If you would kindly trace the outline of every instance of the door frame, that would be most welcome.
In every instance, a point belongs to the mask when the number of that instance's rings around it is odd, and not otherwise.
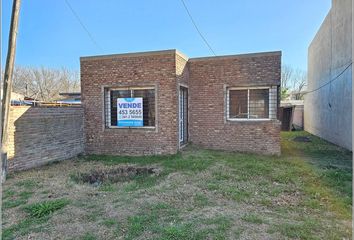
[[[179,148],[183,148],[188,143],[189,137],[189,89],[187,85],[182,84],[178,84],[178,138]],[[183,100],[186,100],[186,103],[184,103],[186,107],[186,109],[183,109],[183,114],[184,112],[183,119],[183,128],[184,126],[183,135],[184,135],[182,140],[181,138],[181,113],[182,115],[181,108],[181,102],[182,104],[181,97],[181,89],[185,89],[184,90],[187,94],[186,98]]]

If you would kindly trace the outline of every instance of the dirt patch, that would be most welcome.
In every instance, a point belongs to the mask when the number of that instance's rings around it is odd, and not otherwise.
[[[150,167],[123,166],[111,169],[94,169],[87,173],[77,173],[72,177],[78,182],[88,183],[95,185],[107,182],[112,183],[120,182],[130,180],[136,177],[141,176],[154,175],[158,175],[160,171],[158,168]]]
[[[293,141],[298,142],[311,142],[312,141],[309,137],[305,136],[298,136],[294,138]]]

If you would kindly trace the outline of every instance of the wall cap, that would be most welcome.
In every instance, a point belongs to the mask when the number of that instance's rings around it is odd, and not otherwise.
[[[168,50],[148,51],[140,52],[122,53],[116,54],[102,55],[86,56],[80,57],[80,61],[98,60],[105,59],[123,58],[130,57],[135,57],[150,56],[159,55],[172,54],[176,54],[180,56],[186,60],[188,60],[188,57],[187,57],[182,53],[176,49],[168,49]]]
[[[197,61],[214,60],[232,59],[245,58],[257,57],[276,56],[281,56],[283,52],[279,51],[273,51],[271,52],[264,52],[250,53],[240,54],[230,55],[212,56],[203,57],[191,58],[188,60],[191,62]]]
[[[234,58],[248,58],[252,57],[275,56],[282,56],[282,51],[262,52],[253,53],[239,54],[232,55],[210,56],[192,58],[188,58],[185,54],[176,49],[169,49],[167,50],[150,51],[140,52],[123,53],[117,54],[102,55],[86,56],[80,57],[80,62],[85,61],[95,60],[110,59],[118,58],[135,57],[149,56],[169,54],[173,54],[178,55],[187,61],[192,61],[192,62],[196,61],[205,60],[218,60]]]

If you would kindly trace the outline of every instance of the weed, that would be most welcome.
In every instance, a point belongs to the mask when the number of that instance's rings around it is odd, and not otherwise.
[[[69,204],[69,200],[65,199],[60,199],[56,200],[46,201],[29,205],[24,208],[26,212],[28,212],[31,217],[40,218],[42,218],[51,214],[54,212],[63,208],[68,204]]]

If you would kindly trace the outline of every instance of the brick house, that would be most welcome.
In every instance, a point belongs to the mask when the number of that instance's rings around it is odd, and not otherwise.
[[[251,152],[266,154],[280,154],[280,122],[276,119],[280,100],[279,95],[281,64],[281,52],[271,52],[214,57],[188,58],[176,50],[147,52],[98,56],[80,57],[82,102],[84,109],[85,151],[90,154],[129,155],[164,154],[174,154],[188,142],[208,148],[232,151]]]

